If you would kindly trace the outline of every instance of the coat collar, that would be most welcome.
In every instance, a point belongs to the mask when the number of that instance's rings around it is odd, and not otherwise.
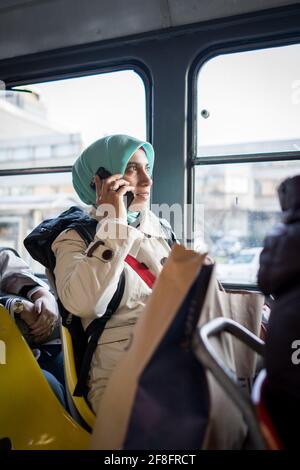
[[[147,236],[147,235],[152,237],[161,238],[166,238],[166,234],[162,228],[159,218],[148,208],[140,212],[140,214],[136,221],[131,226],[136,227]]]
[[[158,217],[148,208],[146,208],[140,212],[138,219],[130,226],[137,228],[147,236],[166,239],[167,237],[165,232],[162,227]],[[98,217],[96,215],[96,210],[93,206],[89,213],[90,216],[98,221]]]

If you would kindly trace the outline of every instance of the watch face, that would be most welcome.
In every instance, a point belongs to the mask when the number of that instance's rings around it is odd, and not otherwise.
[[[14,313],[19,314],[23,312],[24,306],[22,301],[20,300],[16,300],[14,304]]]

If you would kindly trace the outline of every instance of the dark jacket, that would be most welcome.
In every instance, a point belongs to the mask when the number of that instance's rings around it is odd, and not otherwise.
[[[293,286],[300,288],[300,175],[297,176],[286,180],[278,188],[279,199],[283,212],[282,223],[275,226],[266,237],[260,259],[260,267],[258,275],[258,284],[264,294],[271,294],[275,296],[286,293]]]
[[[260,267],[258,275],[258,284],[263,293],[273,295],[275,299],[273,304],[267,331],[266,344],[266,365],[268,381],[268,393],[271,398],[270,402],[279,424],[282,428],[282,437],[287,447],[294,447],[291,443],[293,436],[291,421],[295,414],[300,415],[300,364],[295,364],[292,359],[295,355],[295,341],[300,340],[300,175],[286,180],[280,185],[278,192],[282,211],[282,223],[274,227],[265,239],[264,247],[260,259]]]

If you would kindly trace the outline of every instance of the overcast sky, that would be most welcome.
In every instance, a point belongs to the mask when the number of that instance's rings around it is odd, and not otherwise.
[[[199,115],[198,124],[199,144],[206,145],[216,145],[226,143],[230,143],[300,138],[300,45],[288,46],[219,56],[207,62],[200,71],[198,81],[198,110],[207,109],[209,113],[209,118],[205,119]]]
[[[141,78],[134,71],[121,71],[112,73],[53,82],[35,85],[35,89],[39,91],[42,99],[47,109],[49,119],[53,122],[62,126],[64,130],[71,132],[80,132],[85,146],[107,134],[122,133],[128,134],[144,140],[146,136],[145,115],[145,94],[144,85]]]
[[[200,70],[198,81],[198,146],[218,145],[260,141],[270,141],[286,139],[300,139],[300,45],[288,46],[219,56],[207,62]],[[67,131],[80,132],[83,138],[84,146],[105,135],[115,133],[127,133],[142,139],[146,138],[145,113],[145,90],[141,79],[134,71],[122,71],[112,73],[35,85],[47,109],[49,118]],[[202,109],[208,110],[209,116],[206,120],[199,115]]]

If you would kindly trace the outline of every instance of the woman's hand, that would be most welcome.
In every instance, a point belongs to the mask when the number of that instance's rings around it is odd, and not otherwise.
[[[125,194],[129,191],[133,191],[134,187],[129,184],[129,182],[124,179],[122,174],[115,174],[103,180],[102,181],[97,174],[94,179],[96,188],[96,203],[97,207],[106,204],[111,206],[111,210],[108,214],[109,217],[118,218],[122,220],[127,223],[127,211],[124,202],[124,198]]]

